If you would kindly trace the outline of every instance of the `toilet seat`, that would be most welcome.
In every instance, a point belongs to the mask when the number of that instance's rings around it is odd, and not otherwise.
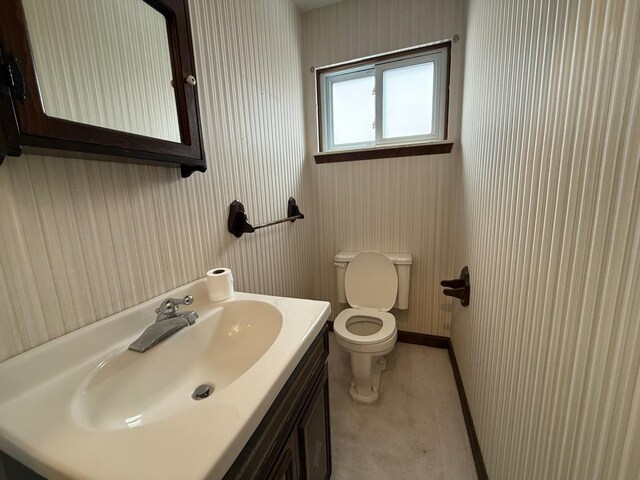
[[[350,308],[344,310],[338,314],[334,321],[333,327],[336,334],[344,340],[355,345],[370,345],[384,342],[396,335],[396,325],[395,318],[391,313],[369,308]],[[368,317],[383,322],[380,330],[373,334],[369,335],[358,335],[353,333],[348,330],[347,325],[348,321],[354,317]]]

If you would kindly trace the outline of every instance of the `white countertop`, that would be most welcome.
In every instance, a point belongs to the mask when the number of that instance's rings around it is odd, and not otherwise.
[[[253,433],[287,380],[323,326],[330,313],[330,305],[326,302],[267,296],[236,292],[234,300],[217,303],[208,302],[205,281],[201,279],[186,285],[21,354],[0,364],[0,449],[46,478],[137,479],[179,479],[222,478]],[[187,308],[199,312],[198,322],[216,321],[213,312],[228,302],[238,300],[256,300],[272,304],[282,312],[282,327],[273,344],[260,359],[235,381],[210,397],[153,422],[132,428],[112,429],[91,428],[77,419],[72,412],[73,399],[79,387],[104,360],[125,349],[155,318],[154,308],[166,297],[182,297],[188,294],[193,295],[196,302]],[[153,349],[163,349],[163,343]]]

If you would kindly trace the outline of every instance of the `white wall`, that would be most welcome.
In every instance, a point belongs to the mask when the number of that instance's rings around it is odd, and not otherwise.
[[[489,474],[491,479],[640,479],[640,275],[640,24],[640,3],[636,0],[582,0],[515,2],[469,0],[462,131],[461,219],[456,263],[469,263],[472,282],[471,306],[454,308],[452,337]]]
[[[304,146],[299,12],[289,0],[266,0],[250,2],[193,0],[191,9],[204,140],[209,170],[185,180],[173,169],[30,155],[6,159],[0,170],[0,298],[4,299],[0,327],[0,361],[204,275],[209,267],[223,265],[233,268],[237,290],[305,297],[312,296],[311,278],[306,267],[312,230],[312,220],[280,225],[236,240],[227,230],[228,203],[237,198],[243,202],[253,223],[284,216],[289,195],[295,196],[303,212],[312,201],[310,179],[303,166]]]
[[[312,155],[317,149],[315,138],[315,101],[314,78],[311,68],[449,38],[462,33],[462,0],[400,0],[391,2],[383,0],[347,0],[337,4],[304,13],[302,25],[304,50],[303,67],[307,137],[307,160],[312,168],[316,195],[317,251],[314,279],[314,293],[316,298],[332,300],[333,312],[338,312],[333,255],[342,250],[360,251],[370,249],[388,252],[413,254],[409,311],[394,311],[401,330],[448,336],[450,325],[450,302],[442,296],[439,280],[457,275],[459,269],[450,262],[451,229],[455,198],[455,175],[459,154],[460,115],[462,86],[462,43],[454,43],[452,49],[451,98],[449,121],[449,135],[456,142],[452,154],[361,161],[316,165]]]

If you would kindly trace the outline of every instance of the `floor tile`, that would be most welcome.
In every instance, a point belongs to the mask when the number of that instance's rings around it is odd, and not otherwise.
[[[330,334],[329,366],[332,440],[333,480],[384,480],[388,479],[469,480],[477,478],[450,361],[446,350],[399,343],[387,357],[387,368],[382,375],[380,395],[375,404],[362,404],[353,401],[348,392],[351,379],[349,354],[336,344],[334,334]]]

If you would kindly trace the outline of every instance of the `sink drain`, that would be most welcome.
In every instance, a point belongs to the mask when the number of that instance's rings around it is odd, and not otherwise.
[[[202,384],[195,389],[191,397],[195,400],[200,400],[206,398],[212,394],[215,388],[211,385],[206,384]]]

